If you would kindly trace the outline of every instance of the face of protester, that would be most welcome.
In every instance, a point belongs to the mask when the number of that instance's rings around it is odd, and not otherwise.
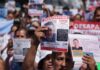
[[[44,70],[53,70],[52,60],[51,56],[47,56],[44,62]]]
[[[24,30],[20,30],[16,32],[16,38],[26,38],[26,31]]]
[[[100,10],[98,10],[96,14],[95,19],[96,21],[100,21]]]
[[[57,52],[59,53],[55,56],[54,60],[53,64],[54,62],[54,66],[55,70],[71,70],[72,69],[72,65],[73,65],[71,61],[70,63],[70,57],[66,55],[66,52]]]
[[[8,20],[12,20],[14,17],[15,16],[11,13],[9,13],[7,17]]]
[[[73,46],[77,48],[79,48],[79,41],[77,40],[73,40]]]
[[[76,15],[75,18],[75,20],[81,20],[81,16],[80,15]]]
[[[31,22],[31,18],[30,20],[28,17],[26,22],[30,24]]]

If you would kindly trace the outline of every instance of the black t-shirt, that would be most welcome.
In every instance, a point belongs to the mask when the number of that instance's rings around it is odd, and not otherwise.
[[[82,47],[80,45],[79,48],[77,48],[73,46],[72,49],[73,50],[82,50]]]

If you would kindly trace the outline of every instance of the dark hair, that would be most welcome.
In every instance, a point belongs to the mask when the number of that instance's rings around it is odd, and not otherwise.
[[[100,7],[96,7],[96,9],[95,9],[93,18],[94,20],[97,15],[97,13],[100,9]]]
[[[78,39],[73,39],[74,42],[75,40],[78,41]]]
[[[9,33],[11,33],[13,28],[13,27],[17,27],[18,30],[18,26],[14,25],[11,27],[11,29]]]
[[[51,25],[55,25],[51,22],[47,22],[46,24],[45,22],[45,26]]]
[[[63,10],[69,10],[69,7],[67,6],[65,6],[64,5]]]
[[[38,64],[38,70],[44,70],[44,63],[47,59],[48,61],[48,57],[50,59],[52,57],[51,54],[48,54],[45,58],[41,59]]]
[[[25,27],[21,27],[17,29],[15,33],[15,36],[13,37],[16,37],[16,33],[19,31],[24,30],[27,38],[28,36],[28,32],[26,28]]]
[[[40,62],[38,64],[38,70],[44,70],[44,67],[43,67],[45,59],[44,59],[40,60]]]
[[[70,44],[68,46],[67,52],[65,52],[65,55],[70,57],[70,62],[74,62],[72,56],[72,54]],[[62,52],[53,51],[52,53],[53,61],[56,57],[56,56],[60,55]]]

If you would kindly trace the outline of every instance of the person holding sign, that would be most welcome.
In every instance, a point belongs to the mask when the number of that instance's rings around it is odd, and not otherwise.
[[[34,65],[35,61],[35,59],[34,59],[36,54],[39,43],[40,42],[42,37],[45,37],[45,34],[42,32],[49,29],[45,27],[38,27],[40,28],[36,29],[35,33],[34,44],[33,45],[29,50],[25,58],[23,65],[23,70],[36,70]],[[52,60],[52,64],[54,68],[54,70],[73,70],[73,67],[74,63],[72,59],[71,52],[69,51],[67,52],[53,52],[52,54],[52,58],[51,56]],[[93,68],[95,68],[95,63],[94,58],[90,58],[92,57],[86,55],[86,57],[85,55],[82,59],[84,64],[85,63],[88,64],[90,69],[91,70],[97,70]],[[85,70],[88,69],[87,67]],[[88,61],[89,59],[89,63]]]
[[[100,7],[99,8],[98,6],[94,12],[93,21],[98,22],[100,22]]]
[[[24,64],[23,68],[25,69],[23,70],[35,70],[34,67],[35,66],[31,66],[36,62],[33,60],[35,56],[32,55],[36,55],[37,49],[39,47],[37,47],[39,43],[39,42],[43,36],[44,38],[45,36],[45,35],[43,31],[48,30],[48,27],[46,28],[43,27],[42,29],[41,27],[39,28],[35,31],[35,36],[37,37],[34,37],[38,39],[36,40],[35,38],[35,42],[33,46],[35,47],[31,47],[30,50],[26,56],[26,57],[23,64]],[[71,57],[69,53],[65,52],[53,52],[51,57],[49,58],[52,58],[52,63],[53,67],[52,70],[53,68],[56,70],[60,70],[60,69],[64,70],[68,69],[69,70],[73,68],[73,62]],[[68,65],[69,62],[71,64]],[[29,57],[34,56],[31,58]],[[68,55],[68,56],[65,55],[69,54]],[[30,59],[30,60],[29,61],[29,59]],[[49,61],[49,60],[48,59],[48,61]],[[67,60],[67,61],[66,62],[66,60]],[[66,64],[67,63],[67,66]],[[44,65],[44,64],[43,63],[43,65]],[[45,66],[45,68],[46,68],[46,67]],[[57,68],[55,68],[55,67],[56,67]],[[44,70],[45,70],[45,69],[44,68]]]
[[[82,58],[83,62],[82,67],[81,65],[80,70],[97,70],[96,63],[93,57],[94,56],[84,55]]]
[[[74,61],[73,61],[71,56],[70,51],[66,52],[53,52],[52,55],[52,59],[54,60],[52,60],[54,68],[54,70],[72,70],[74,65]]]
[[[42,59],[39,61],[38,66],[38,70],[54,70],[52,63],[52,54],[49,54],[47,55]]]
[[[8,44],[8,48],[7,52],[8,54],[6,60],[7,65],[5,66],[9,69],[14,70],[22,70],[22,62],[15,62],[14,58],[12,61],[11,60],[9,64],[9,60],[13,57],[14,53],[13,51],[14,51],[13,47],[13,43],[11,39]],[[24,28],[19,28],[15,33],[14,39],[15,38],[22,39],[26,39],[27,37],[27,30]]]

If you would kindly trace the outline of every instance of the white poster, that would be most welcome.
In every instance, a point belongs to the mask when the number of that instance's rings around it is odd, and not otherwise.
[[[39,16],[43,14],[42,5],[43,4],[30,4],[30,8],[28,10],[28,14],[31,16]]]
[[[74,61],[82,61],[82,56],[84,55],[88,55],[93,56],[96,61],[96,62],[100,62],[100,56],[99,52],[100,54],[100,49],[99,44],[98,37],[90,35],[85,35],[75,34],[71,34],[69,35],[71,50],[72,48],[72,53]],[[80,56],[80,57],[79,58],[79,56]]]
[[[31,46],[31,40],[29,39],[13,39],[13,43],[14,55],[14,60],[17,62],[23,62],[23,61],[28,50]]]
[[[49,30],[43,31],[45,35],[45,38],[42,38],[41,47],[42,49],[46,50],[50,50],[63,51],[67,51],[68,47],[68,37],[69,23],[69,18],[66,16],[51,16],[53,17],[49,17],[44,19],[43,20],[41,25],[49,28],[47,29]]]

